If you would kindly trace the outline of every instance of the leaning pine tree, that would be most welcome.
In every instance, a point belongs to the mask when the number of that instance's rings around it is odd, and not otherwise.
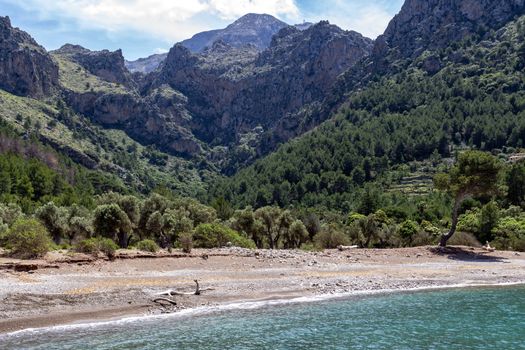
[[[470,197],[481,196],[494,196],[499,190],[498,182],[500,171],[502,166],[500,161],[489,153],[478,151],[467,151],[460,155],[457,163],[448,174],[439,174],[434,178],[435,187],[440,190],[446,191],[452,195],[454,199],[454,204],[452,212],[452,220],[451,227],[448,233],[442,235],[439,246],[444,247],[455,232],[457,227],[460,207],[464,200]]]

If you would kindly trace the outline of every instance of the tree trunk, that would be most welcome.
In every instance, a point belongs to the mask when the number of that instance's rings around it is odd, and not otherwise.
[[[128,233],[126,232],[119,232],[118,236],[119,242],[120,249],[121,248],[126,249],[128,246]]]
[[[451,227],[448,233],[442,235],[440,241],[439,246],[442,247],[446,247],[447,243],[452,236],[453,236],[456,231],[459,217],[459,210],[464,198],[463,196],[458,196],[456,199],[453,209],[452,216],[452,220]]]

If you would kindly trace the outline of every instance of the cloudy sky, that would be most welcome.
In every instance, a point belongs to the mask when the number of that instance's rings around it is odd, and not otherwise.
[[[49,49],[56,49],[64,43],[78,44],[94,50],[122,48],[126,58],[133,59],[168,50],[174,43],[190,37],[197,32],[225,27],[237,18],[247,13],[266,13],[271,14],[291,24],[299,23],[304,20],[314,22],[325,19],[345,29],[351,29],[373,38],[382,33],[390,20],[401,8],[403,0],[0,0],[0,16],[8,15],[14,25],[28,32],[41,44]]]

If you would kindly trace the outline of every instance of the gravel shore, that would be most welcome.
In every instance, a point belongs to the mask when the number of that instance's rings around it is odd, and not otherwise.
[[[191,255],[161,253],[156,256],[135,252],[120,252],[118,258],[112,262],[87,256],[56,253],[48,254],[44,260],[24,262],[0,257],[0,334],[17,330],[97,320],[105,320],[132,316],[173,312],[187,308],[244,301],[294,298],[308,296],[386,290],[403,290],[463,285],[468,286],[516,283],[525,283],[525,257],[516,252],[487,252],[483,250],[465,247],[450,248],[443,252],[430,247],[382,250],[360,249],[341,251],[332,250],[321,252],[250,250],[232,248],[208,250],[194,250]],[[198,295],[173,296],[176,305],[162,306],[152,301],[158,293],[169,289],[190,293],[195,290],[194,280],[198,280],[202,288],[209,289]]]

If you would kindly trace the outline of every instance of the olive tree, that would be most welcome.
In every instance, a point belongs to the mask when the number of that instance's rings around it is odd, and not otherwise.
[[[290,249],[298,248],[307,240],[309,235],[308,231],[303,222],[299,220],[294,220],[286,231],[285,240],[285,248]]]
[[[101,205],[96,208],[94,212],[94,228],[96,233],[104,237],[114,239],[112,240],[118,239],[119,246],[122,248],[127,248],[129,234],[132,229],[132,225],[126,213],[116,204],[108,204],[104,205]]]
[[[63,238],[67,230],[67,219],[69,215],[66,208],[56,206],[53,202],[49,202],[38,209],[35,215],[42,223],[46,228],[49,233],[50,233],[55,244],[60,244],[61,239]]]
[[[243,210],[239,210],[235,211],[231,224],[232,228],[237,231],[243,233],[254,241],[257,248],[262,249],[263,247],[264,225],[260,219],[256,218],[253,211],[251,207],[248,207]]]
[[[281,238],[286,235],[292,224],[294,219],[289,210],[282,210],[277,207],[271,207],[267,206],[259,209],[255,213],[255,218],[260,220],[264,228],[265,235],[269,245],[270,249],[277,249]]]
[[[448,174],[437,174],[434,180],[435,187],[440,190],[448,192],[454,199],[454,204],[452,210],[452,220],[450,229],[448,233],[442,235],[439,245],[441,247],[445,247],[448,241],[454,234],[457,228],[460,207],[464,200],[470,197],[485,195],[492,196],[498,192],[498,184],[499,176],[502,165],[497,158],[488,153],[477,151],[468,151],[463,153],[459,156],[457,164],[454,165]]]

